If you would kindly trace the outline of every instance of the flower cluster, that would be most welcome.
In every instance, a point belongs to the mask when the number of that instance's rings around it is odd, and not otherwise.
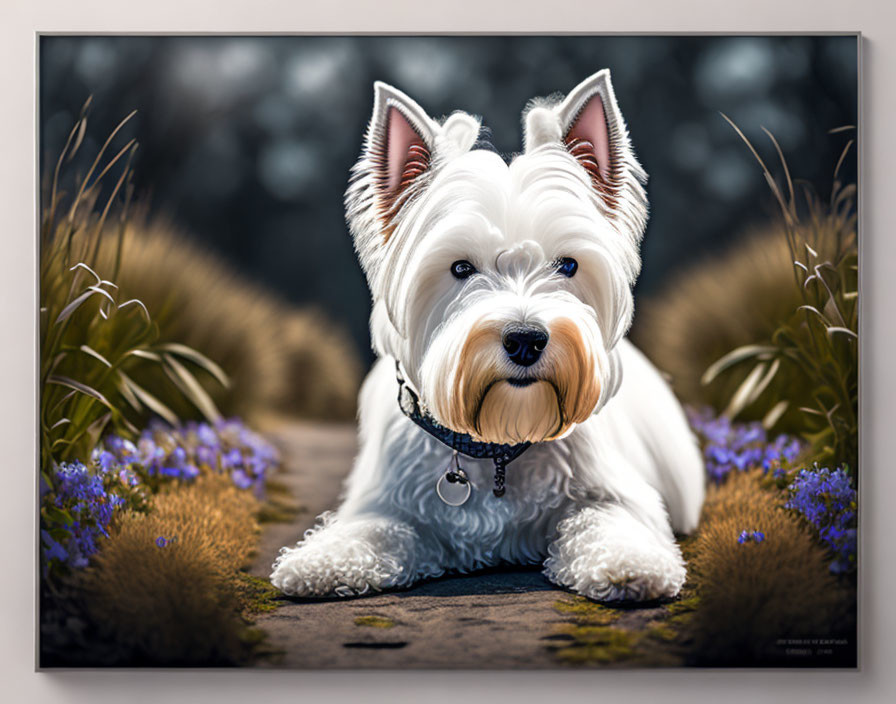
[[[759,531],[753,531],[743,530],[736,541],[740,544],[744,544],[749,542],[762,543],[765,539],[765,534]]]
[[[77,461],[58,466],[49,474],[42,474],[41,499],[41,540],[45,571],[55,565],[76,568],[86,567],[89,557],[97,551],[97,539],[108,536],[109,527],[117,510],[146,510],[148,495],[171,481],[192,481],[203,472],[226,473],[239,489],[251,489],[258,495],[262,494],[266,479],[279,460],[277,450],[261,436],[251,431],[240,420],[230,419],[213,424],[192,422],[174,428],[157,423],[145,430],[135,442],[113,434],[107,435],[93,451],[88,465]],[[164,548],[176,539],[160,536],[155,543]]]
[[[238,488],[245,489],[252,488],[258,495],[262,492],[266,478],[279,461],[277,450],[261,436],[251,431],[240,420],[230,419],[213,424],[191,422],[175,428],[158,423],[152,425],[142,433],[136,444],[116,436],[108,436],[103,442],[104,454],[109,454],[112,461],[122,467],[134,471],[146,481],[154,484],[163,479],[193,480],[203,471],[227,473]]]
[[[856,566],[857,535],[856,525],[857,513],[857,496],[849,471],[839,468],[832,470],[816,466],[801,470],[788,488],[791,497],[784,507],[798,511],[817,529],[821,540],[832,552],[835,557],[830,566],[830,570],[835,573],[847,572]]]
[[[718,416],[709,408],[699,409],[687,408],[690,425],[700,438],[707,472],[712,479],[720,484],[732,470],[743,471],[761,466],[765,472],[771,471],[776,479],[784,474],[783,466],[792,463],[802,450],[802,444],[798,439],[782,434],[770,441],[760,422],[734,423],[724,415]]]
[[[92,462],[90,467],[76,461],[58,466],[48,482],[42,477],[41,487],[42,503],[41,541],[46,569],[52,561],[75,568],[86,567],[90,555],[98,551],[97,542],[100,537],[108,537],[108,529],[116,510],[139,503],[139,496],[132,490],[131,477],[116,472],[105,462]]]

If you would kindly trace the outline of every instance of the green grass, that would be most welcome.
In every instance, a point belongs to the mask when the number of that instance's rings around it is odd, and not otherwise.
[[[375,615],[363,615],[355,618],[353,623],[357,626],[385,629],[393,628],[396,624],[395,621],[387,617]]]
[[[268,580],[257,577],[246,572],[241,571],[234,574],[234,585],[238,599],[242,605],[243,615],[249,618],[260,613],[267,613],[275,610],[286,603],[278,599],[280,592],[270,584]]]
[[[685,596],[677,601],[671,602],[665,606],[666,611],[672,616],[682,615],[694,612],[699,608],[699,597],[695,595]]]
[[[606,664],[617,663],[635,658],[637,654],[636,647],[642,637],[641,633],[611,626],[571,626],[559,631],[571,635],[573,639],[572,644],[555,650],[555,656],[562,661],[572,664]]]
[[[583,625],[608,625],[621,617],[621,611],[598,604],[580,596],[575,596],[570,599],[557,600],[554,604],[554,609],[562,614],[573,616],[576,623]]]

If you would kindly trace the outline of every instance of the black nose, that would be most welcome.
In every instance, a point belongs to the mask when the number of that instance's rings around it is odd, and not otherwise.
[[[533,365],[539,358],[546,346],[549,338],[546,332],[537,328],[514,329],[506,332],[503,338],[503,345],[511,361],[521,366],[527,367]]]

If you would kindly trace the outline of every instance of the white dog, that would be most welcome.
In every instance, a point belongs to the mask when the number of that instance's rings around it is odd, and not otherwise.
[[[437,122],[401,91],[377,82],[372,120],[346,196],[347,218],[372,295],[371,334],[378,360],[360,393],[360,449],[339,510],[326,513],[295,548],[284,548],[273,566],[272,583],[287,594],[303,596],[350,595],[403,586],[450,571],[465,572],[501,563],[542,564],[550,581],[596,600],[644,600],[677,596],[687,573],[673,534],[694,530],[705,494],[701,456],[679,405],[656,369],[624,338],[634,310],[631,289],[640,268],[639,245],[646,223],[645,174],[633,153],[606,69],[581,82],[565,99],[533,100],[524,113],[524,151],[508,164],[492,150],[477,147],[480,120],[461,111]]]

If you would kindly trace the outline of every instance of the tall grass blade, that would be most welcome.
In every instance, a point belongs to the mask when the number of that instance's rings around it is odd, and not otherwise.
[[[69,318],[79,307],[97,292],[97,290],[89,290],[83,293],[66,306],[60,313],[55,322],[58,324],[63,322]]]
[[[788,224],[792,224],[792,220],[790,211],[782,194],[770,171],[762,159],[749,140],[736,124],[724,113],[720,113],[722,117],[726,120],[745,143],[761,167],[765,178],[774,195],[778,201],[782,211]]]
[[[743,409],[747,404],[759,382],[766,370],[767,365],[763,362],[759,362],[750,372],[740,385],[732,397],[730,402],[723,414],[730,418],[736,417]]]
[[[168,353],[164,353],[163,358],[172,379],[183,389],[190,400],[209,421],[216,422],[221,419],[221,415],[210,396],[194,377],[175,357]]]
[[[58,375],[54,375],[47,378],[47,383],[64,386],[72,389],[80,393],[95,399],[107,407],[114,410],[113,407],[105,396],[97,390],[87,385],[68,377]]]
[[[781,400],[770,409],[763,418],[761,422],[763,426],[767,431],[774,427],[789,407],[790,403],[788,400]]]
[[[152,394],[135,382],[122,372],[118,372],[122,381],[137,398],[151,410],[173,426],[179,424],[179,419],[175,413],[167,406]]]
[[[152,320],[148,310],[144,304],[140,300],[136,299],[131,299],[117,306],[119,310],[121,310],[128,307],[132,305],[137,305],[143,312],[148,323]]]
[[[755,357],[761,359],[778,351],[776,346],[768,345],[764,345],[753,344],[740,347],[728,353],[711,365],[704,373],[701,379],[701,384],[705,385],[710,383],[723,371],[743,361]]]
[[[90,347],[87,344],[81,345],[79,349],[83,352],[96,359],[109,368],[112,368],[113,365],[102,355],[94,350]]]
[[[839,171],[847,154],[854,142],[852,139],[847,144],[842,152],[835,168],[834,175],[835,180],[839,173]]]
[[[774,378],[780,368],[781,361],[780,358],[776,358],[769,367],[768,371],[756,385],[750,394],[746,402],[746,406],[757,400],[766,389]]]
[[[83,262],[78,262],[68,270],[73,271],[81,269],[85,270],[95,277],[97,285],[98,284],[102,283],[102,279],[93,269]]]
[[[178,343],[167,343],[158,346],[157,348],[187,359],[195,363],[211,374],[224,388],[229,388],[230,384],[229,378],[222,368],[206,356],[192,348]]]
[[[787,163],[782,150],[779,144],[771,132],[763,126],[762,129],[769,138],[776,150],[785,175],[785,181],[788,187],[789,199],[787,203],[789,213],[794,220],[796,219],[795,200],[793,184]]]
[[[858,335],[854,331],[849,329],[850,328],[835,326],[830,326],[825,329],[829,335],[840,334],[844,334],[858,340]]]

